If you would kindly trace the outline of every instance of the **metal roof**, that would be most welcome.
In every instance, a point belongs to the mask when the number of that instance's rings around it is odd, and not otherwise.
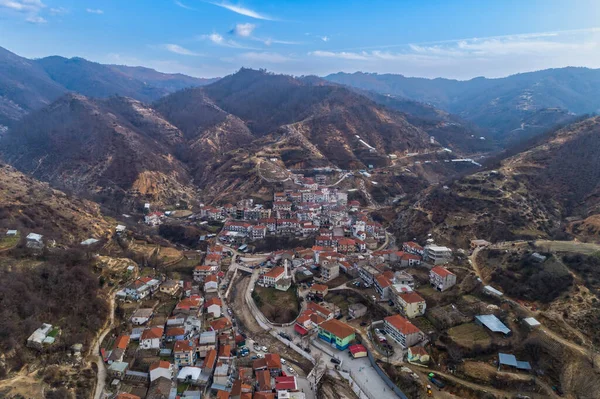
[[[503,365],[514,366],[512,367],[517,367],[517,361],[515,356],[511,354],[499,353],[499,363]]]
[[[494,332],[500,332],[506,335],[512,331],[494,315],[479,315],[475,317],[480,323],[484,325],[489,329]]]

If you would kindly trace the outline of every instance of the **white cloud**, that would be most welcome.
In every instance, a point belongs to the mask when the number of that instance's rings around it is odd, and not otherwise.
[[[211,4],[219,7],[224,8],[235,13],[246,16],[251,18],[263,20],[276,20],[276,19],[247,8],[237,5],[231,4],[227,2],[220,2],[206,1]]]
[[[98,14],[99,15],[104,14],[104,11],[100,9],[94,9],[88,8],[87,7],[86,12],[94,14]]]
[[[215,33],[211,33],[213,34],[203,35],[199,36],[198,39],[203,40],[207,40],[213,43],[213,44],[225,47],[244,49],[255,49],[257,48],[249,47],[245,46],[233,40],[228,39],[224,38],[221,34]]]
[[[195,9],[185,4],[180,1],[176,0],[174,0],[174,4],[175,4],[180,7],[189,10],[195,10]]]
[[[313,51],[308,54],[316,57],[333,58],[343,59],[350,60],[368,60],[369,56],[365,52],[361,53],[349,52],[343,52],[321,51]]]
[[[570,66],[600,67],[600,28],[578,30],[534,33],[411,44],[365,47],[354,49],[342,49],[326,51],[318,50],[309,53],[313,64],[310,68],[320,74],[324,74],[342,70],[352,72],[359,70],[367,72],[392,73],[400,73],[408,76],[443,77],[466,79],[478,76],[495,77],[506,76],[515,73]]]
[[[55,8],[50,8],[49,11],[51,15],[62,15],[70,13],[68,12],[70,11],[66,8],[62,7],[59,7]]]
[[[322,36],[321,39],[322,41],[327,42],[331,39],[327,36]]]
[[[283,63],[288,62],[294,59],[278,53],[268,52],[245,52],[247,53],[240,54],[239,58],[243,60],[261,63]]]
[[[40,0],[0,0],[0,7],[9,9],[14,11],[21,12],[31,12],[35,13],[39,11],[47,6]]]
[[[250,37],[256,27],[256,25],[249,23],[245,23],[241,24],[237,24],[234,29],[233,32],[237,35],[243,37]]]
[[[201,54],[195,52],[183,47],[176,44],[165,44],[161,46],[161,47],[170,52],[181,55],[192,56],[200,56]]]
[[[47,20],[40,16],[33,15],[26,18],[26,21],[33,24],[43,24],[47,23]]]

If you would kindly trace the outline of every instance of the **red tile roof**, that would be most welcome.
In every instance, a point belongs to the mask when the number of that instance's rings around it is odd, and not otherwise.
[[[130,337],[127,335],[120,335],[115,341],[114,346],[113,344],[113,349],[126,349],[130,341]]]
[[[258,390],[261,391],[272,391],[271,376],[270,371],[268,370],[258,370],[260,371],[256,371],[256,378],[258,385]]]
[[[168,337],[174,337],[182,335],[185,335],[185,329],[183,328],[175,327],[171,327],[166,330],[165,336]]]
[[[181,352],[193,350],[195,349],[194,341],[190,340],[177,340],[174,346],[173,352]]]
[[[141,336],[141,340],[158,338],[162,338],[163,332],[164,331],[162,327],[153,327],[143,331]]]
[[[219,352],[218,356],[221,357],[227,357],[227,358],[231,356],[231,345],[223,345],[219,347]]]
[[[354,329],[350,326],[336,319],[331,319],[320,324],[320,328],[332,334],[338,338],[343,339],[355,333]]]
[[[264,359],[265,359],[268,368],[271,369],[281,369],[281,359],[279,354],[266,354]]]
[[[392,283],[389,278],[382,274],[381,275],[377,275],[375,278],[376,281],[381,288],[385,288],[390,286],[393,284]]]
[[[161,361],[163,360],[152,363],[150,366],[150,371],[160,368],[170,369],[171,367],[171,363],[167,361]]]
[[[454,274],[445,268],[441,266],[436,266],[432,268],[431,271],[432,272],[443,278],[444,278],[450,275],[454,275]]]
[[[284,273],[285,273],[285,269],[282,267],[275,267],[268,272],[263,275],[266,277],[276,278],[278,277]]]
[[[208,308],[213,305],[223,306],[222,305],[222,301],[221,299],[217,297],[212,297],[214,298],[211,298],[205,302],[205,307]]]
[[[408,292],[397,295],[405,302],[408,303],[416,303],[425,302],[425,300],[417,293],[413,291],[414,292]]]
[[[210,323],[211,329],[214,331],[218,331],[231,327],[231,323],[228,318],[222,317],[220,318],[215,320]]]
[[[215,364],[217,356],[217,353],[215,349],[210,349],[207,353],[202,366],[204,368],[213,368]]]
[[[420,332],[420,330],[409,321],[405,318],[398,314],[392,316],[386,317],[384,320],[386,321],[397,330],[403,334],[406,335]]]
[[[287,391],[295,391],[297,390],[297,386],[296,379],[294,376],[281,376],[275,378],[276,388],[277,392],[282,390]]]

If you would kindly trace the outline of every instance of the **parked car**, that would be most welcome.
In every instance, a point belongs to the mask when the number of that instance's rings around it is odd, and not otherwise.
[[[267,352],[268,350],[269,349],[265,346],[262,346],[261,349],[262,351]]]
[[[287,369],[290,373],[295,373],[295,371],[292,367],[288,366]]]
[[[335,364],[339,364],[337,365],[341,364],[341,361],[335,358],[331,358],[330,361]]]
[[[285,359],[283,358],[281,358],[281,363],[285,365],[287,363]]]

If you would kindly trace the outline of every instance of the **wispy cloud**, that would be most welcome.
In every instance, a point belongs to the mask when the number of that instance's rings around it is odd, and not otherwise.
[[[257,26],[254,24],[248,23],[245,23],[241,24],[237,24],[233,30],[230,32],[238,36],[245,37],[250,37]]]
[[[181,55],[192,56],[198,56],[202,55],[179,45],[175,44],[165,44],[161,46],[161,47],[166,50],[173,53]]]
[[[174,0],[174,4],[175,4],[180,7],[184,9],[195,11],[196,9],[185,4],[180,1],[176,0]]]
[[[322,36],[320,39],[325,42],[331,41],[329,40],[331,39],[327,36]]]
[[[50,8],[49,11],[51,15],[62,15],[67,14],[70,12],[69,9],[62,7],[57,7],[55,8]]]
[[[293,58],[278,53],[268,52],[245,52],[247,53],[240,54],[239,57],[242,60],[255,62],[262,63],[283,63],[288,62],[293,60]]]
[[[0,8],[4,8],[20,12],[29,12],[36,13],[47,6],[40,0],[0,0]]]
[[[100,9],[94,9],[88,8],[87,7],[86,12],[94,14],[98,14],[99,15],[104,14],[104,11]]]
[[[577,65],[577,66],[600,67],[600,28],[519,34],[422,43],[366,47],[353,49],[317,50],[308,53],[316,64],[327,65],[328,71],[355,71],[400,73],[412,76],[437,77],[441,76],[461,79],[484,75],[488,77],[499,77],[521,72]]]
[[[256,48],[246,46],[234,40],[227,39],[220,34],[216,33],[210,34],[197,36],[199,40],[206,40],[216,45],[224,47],[236,48],[243,49],[252,49],[256,50]]]
[[[43,24],[47,23],[47,20],[41,16],[33,15],[26,18],[26,21],[33,24]]]
[[[319,57],[330,58],[336,58],[350,60],[368,60],[369,58],[367,53],[343,52],[322,51],[316,50],[318,51],[309,52],[308,55]]]
[[[268,20],[273,21],[277,19],[272,17],[244,7],[240,5],[235,5],[227,2],[205,1],[208,3],[228,10],[238,14],[246,16],[252,18],[262,20]]]

